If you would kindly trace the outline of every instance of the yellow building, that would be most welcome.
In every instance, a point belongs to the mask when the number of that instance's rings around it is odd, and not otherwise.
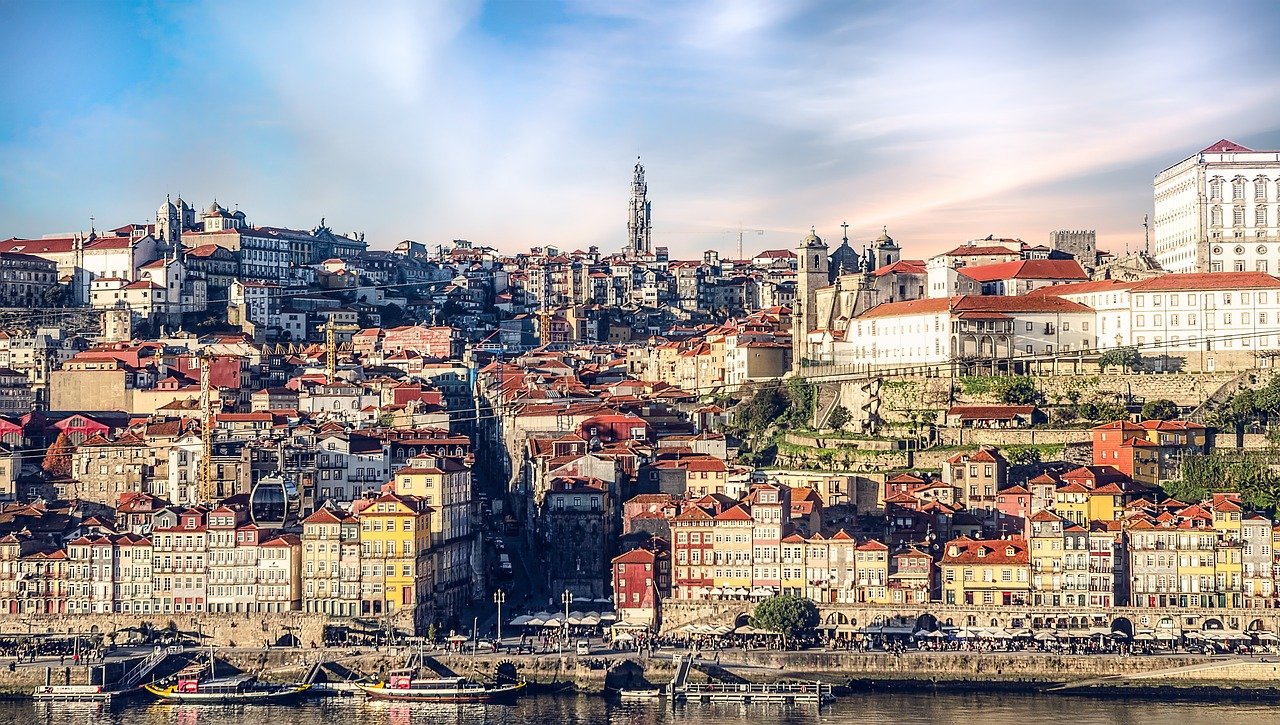
[[[1030,546],[1029,559],[1031,573],[1032,605],[1060,604],[1063,590],[1064,552],[1064,519],[1048,511],[1040,511],[1031,517],[1029,542]]]
[[[947,542],[942,562],[943,602],[949,604],[1023,605],[1027,603],[1030,589],[1029,556],[1026,541],[1019,537],[997,540],[977,540],[961,537]]]
[[[419,497],[386,493],[376,498],[357,502],[355,514],[360,522],[362,591],[361,596],[362,615],[375,615],[410,610],[415,623],[427,621],[431,602],[430,595],[432,587],[430,550],[432,509]]]
[[[472,470],[456,458],[423,455],[411,458],[406,466],[396,471],[393,480],[394,491],[399,495],[417,497],[434,510],[430,520],[430,546],[432,550],[433,601],[439,617],[447,618],[457,613],[472,599],[473,571],[473,540],[470,513],[472,486]]]

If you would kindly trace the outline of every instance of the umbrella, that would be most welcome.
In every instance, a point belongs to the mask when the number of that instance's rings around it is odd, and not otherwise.
[[[1044,642],[1057,641],[1057,637],[1050,631],[1040,631],[1034,635],[1034,640]]]
[[[528,615],[521,615],[510,621],[509,624],[513,626],[523,626],[529,624],[533,618]]]
[[[1219,634],[1220,638],[1224,640],[1247,640],[1251,638],[1251,636],[1240,631],[1232,630],[1230,631],[1224,631]]]
[[[1177,639],[1181,633],[1170,631],[1161,631],[1155,635],[1155,639],[1170,641]]]
[[[600,624],[601,617],[594,613],[588,613],[582,617],[581,624],[588,626],[596,626]]]
[[[618,642],[627,642],[634,641],[634,637],[630,634],[625,632],[622,632],[617,634],[613,637],[613,641]]]
[[[448,642],[455,642],[455,643],[468,641],[469,637],[462,635],[452,635],[448,637]]]
[[[1155,639],[1154,635],[1147,633],[1141,633],[1134,636],[1133,639],[1136,641],[1152,641]]]
[[[559,627],[563,625],[559,617],[552,617],[544,622],[543,626],[548,627]]]
[[[1184,638],[1191,640],[1197,640],[1202,639],[1207,636],[1197,631],[1190,631],[1183,634]]]
[[[527,617],[525,622],[523,624],[526,626],[541,626],[545,624],[545,620],[537,616],[533,616],[531,617]]]
[[[574,626],[578,626],[582,624],[582,619],[578,616],[571,614],[567,620],[569,625]]]
[[[946,637],[946,635],[940,631],[933,631],[917,632],[915,636],[922,638],[938,639]]]
[[[953,633],[953,636],[958,639],[965,639],[977,637],[975,630],[967,627],[966,628],[962,628]]]
[[[607,620],[617,620],[617,615],[613,612],[604,612],[599,615],[599,619],[602,621]]]
[[[751,635],[756,633],[755,629],[749,625],[743,625],[733,630],[734,634],[747,635]]]
[[[1263,631],[1265,632],[1256,632],[1252,635],[1262,641],[1274,642],[1275,641],[1280,641],[1280,638],[1273,634]]]
[[[603,598],[599,598],[593,599],[594,603],[607,604],[613,603],[611,599],[601,597]]]
[[[1024,628],[1014,628],[1007,631],[1011,637],[1031,637],[1033,634],[1032,630]]]

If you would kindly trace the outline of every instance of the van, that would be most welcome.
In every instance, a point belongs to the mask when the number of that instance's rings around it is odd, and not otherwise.
[[[590,654],[590,645],[588,641],[584,639],[585,640],[578,640],[576,644],[576,654],[580,656]]]

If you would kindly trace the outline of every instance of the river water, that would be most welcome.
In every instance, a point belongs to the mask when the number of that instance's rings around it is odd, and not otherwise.
[[[1274,724],[1277,706],[1273,703],[1102,699],[1046,695],[983,693],[878,693],[847,696],[819,710],[814,706],[703,704],[679,705],[673,712],[655,704],[617,704],[598,697],[547,696],[523,698],[517,705],[458,706],[382,703],[351,699],[319,699],[291,706],[181,706],[144,703],[106,706],[0,702],[0,723],[16,725],[248,725],[473,725],[566,725],[612,723],[624,725],[768,723],[774,725],[797,723],[900,725],[916,724],[977,723],[984,725],[1157,725],[1216,721],[1235,725]]]

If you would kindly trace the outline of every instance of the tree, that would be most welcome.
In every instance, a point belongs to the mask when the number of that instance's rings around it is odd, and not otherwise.
[[[1034,382],[1029,378],[1016,378],[1009,381],[1000,392],[999,397],[1001,402],[1012,405],[1038,405],[1044,397],[1036,389]]]
[[[836,430],[842,430],[850,421],[852,417],[848,409],[841,405],[837,405],[832,410],[828,419],[828,424],[831,429]]]
[[[1031,446],[1022,446],[1014,445],[1006,447],[1003,451],[1004,456],[1011,466],[1031,465],[1036,464],[1041,462],[1041,454],[1039,449]]]
[[[1107,368],[1114,366],[1126,370],[1135,370],[1142,366],[1142,358],[1138,348],[1131,346],[1109,349],[1099,357],[1098,363],[1102,371],[1106,372]]]
[[[1141,414],[1144,419],[1151,420],[1171,420],[1175,418],[1179,415],[1179,409],[1176,403],[1168,399],[1155,399],[1144,404],[1141,410]]]
[[[71,472],[71,456],[73,449],[67,436],[66,432],[60,432],[54,442],[47,451],[42,464],[43,471],[52,478],[60,478],[70,476]]]
[[[775,595],[760,601],[750,619],[750,625],[755,628],[779,632],[782,636],[785,644],[794,637],[812,631],[819,621],[819,615],[816,605],[807,598],[793,595]]]

